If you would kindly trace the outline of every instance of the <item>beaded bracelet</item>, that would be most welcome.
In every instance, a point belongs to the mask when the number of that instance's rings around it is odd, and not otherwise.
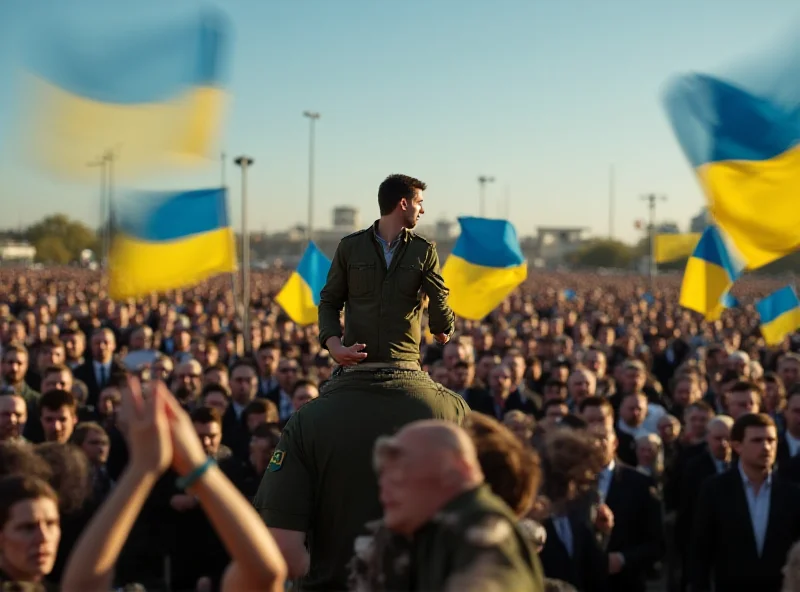
[[[209,457],[203,464],[197,467],[185,476],[177,478],[175,483],[177,488],[181,490],[185,490],[197,482],[207,471],[210,468],[216,464],[216,462],[213,458]]]

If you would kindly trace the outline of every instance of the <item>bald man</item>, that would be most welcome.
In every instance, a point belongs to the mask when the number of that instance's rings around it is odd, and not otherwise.
[[[458,591],[483,590],[524,590],[537,592],[543,590],[542,571],[534,550],[529,545],[511,509],[491,492],[484,480],[474,445],[465,431],[452,424],[436,420],[424,420],[409,424],[392,437],[379,438],[375,447],[375,466],[379,476],[380,496],[386,527],[411,541],[408,565],[409,589]]]

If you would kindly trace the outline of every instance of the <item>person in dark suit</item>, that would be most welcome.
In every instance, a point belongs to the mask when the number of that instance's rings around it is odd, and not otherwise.
[[[703,485],[694,515],[690,559],[690,580],[693,592],[751,590],[761,592],[780,592],[782,585],[782,569],[789,550],[800,537],[800,488],[773,472],[777,443],[777,429],[774,421],[766,414],[744,414],[736,421],[731,432],[732,445],[739,458],[737,465],[724,473],[710,478]]]
[[[709,421],[707,428],[706,449],[688,461],[682,474],[679,490],[679,504],[676,522],[676,546],[681,552],[682,569],[681,589],[685,591],[689,584],[688,555],[694,511],[701,487],[708,478],[726,471],[730,468],[731,459],[730,438],[730,431],[733,425],[733,419],[728,416],[718,416]]]
[[[113,331],[108,328],[99,328],[92,334],[90,343],[91,357],[75,369],[73,373],[75,378],[86,384],[88,391],[87,406],[96,407],[100,393],[111,381],[111,377],[125,372],[124,368],[112,358],[116,349],[116,342]]]
[[[785,432],[779,436],[777,451],[777,464],[779,469],[784,466],[790,463],[793,458],[800,455],[800,389],[794,388],[789,391],[786,400],[786,406],[783,415],[786,427]]]
[[[542,525],[547,533],[545,543],[538,555],[546,577],[561,580],[572,585],[581,592],[604,592],[608,590],[608,560],[605,552],[599,545],[590,526],[573,513],[565,515],[553,515],[544,521]]]

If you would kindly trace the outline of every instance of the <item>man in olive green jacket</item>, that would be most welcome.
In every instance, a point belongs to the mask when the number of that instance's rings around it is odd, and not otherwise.
[[[333,258],[326,284],[321,292],[319,308],[320,342],[341,366],[352,366],[363,361],[370,365],[418,365],[420,352],[421,324],[424,296],[428,298],[429,328],[439,343],[445,344],[454,330],[454,314],[447,303],[448,291],[440,274],[438,255],[434,244],[412,232],[423,211],[423,194],[427,184],[406,175],[391,175],[380,185],[378,195],[381,217],[369,228],[350,235],[342,239]],[[345,312],[344,333],[341,326],[341,312]]]

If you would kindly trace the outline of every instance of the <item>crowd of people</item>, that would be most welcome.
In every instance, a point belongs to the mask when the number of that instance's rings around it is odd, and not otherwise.
[[[651,590],[800,591],[800,431],[800,339],[794,334],[772,349],[761,338],[753,302],[780,284],[764,278],[744,278],[735,285],[739,305],[711,323],[678,306],[679,277],[662,277],[650,285],[640,277],[536,272],[484,321],[455,320],[455,332],[444,346],[428,332],[420,351],[421,365],[435,382],[458,394],[471,411],[462,424],[418,421],[378,440],[373,455],[385,522],[341,544],[350,557],[348,585],[355,590],[400,590],[409,581],[401,535],[412,536],[443,507],[456,508],[464,490],[497,497],[486,503],[517,523],[527,542],[515,542],[502,561],[534,567],[509,568],[508,589],[537,589],[537,572],[549,589],[624,592]],[[320,342],[317,326],[296,326],[273,301],[288,275],[281,271],[252,271],[251,325],[242,326],[229,277],[219,277],[193,288],[135,301],[111,302],[100,273],[72,267],[35,270],[0,269],[0,476],[0,580],[30,582],[71,590],[110,589],[112,585],[151,590],[279,589],[296,571],[252,505],[265,473],[281,469],[280,440],[286,423],[336,379],[334,359]],[[453,540],[512,537],[496,523],[493,529],[452,528]],[[463,553],[452,571],[480,564],[481,553]],[[198,479],[198,467],[214,472],[214,479]],[[529,542],[537,557],[524,557]],[[331,513],[342,500],[327,501]]]

